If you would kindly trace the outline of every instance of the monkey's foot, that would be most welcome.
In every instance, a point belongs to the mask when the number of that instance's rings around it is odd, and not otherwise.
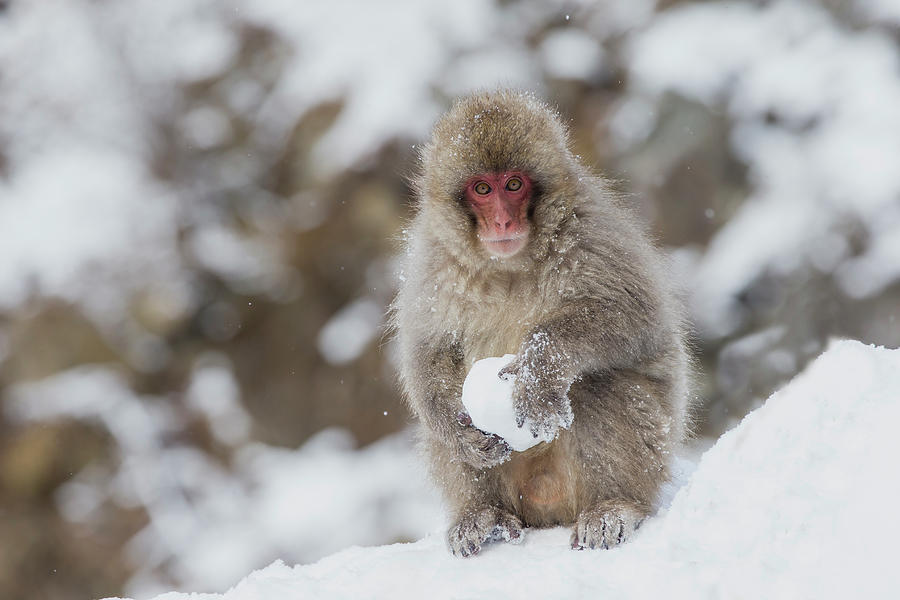
[[[585,548],[594,549],[598,548],[607,549],[615,547],[630,538],[646,516],[646,511],[635,504],[624,500],[603,502],[593,509],[583,511],[577,519],[571,540],[571,545],[573,549],[581,550]]]
[[[480,552],[482,544],[489,542],[506,541],[513,543],[520,543],[523,538],[523,526],[521,520],[509,513],[494,507],[486,507],[465,512],[455,525],[448,530],[448,541],[451,552],[458,557],[466,557],[475,555]]]

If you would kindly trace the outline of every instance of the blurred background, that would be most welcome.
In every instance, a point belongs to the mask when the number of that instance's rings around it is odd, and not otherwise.
[[[352,544],[369,545],[415,539],[442,526],[440,506],[413,451],[407,411],[400,400],[384,316],[397,284],[398,238],[412,206],[407,177],[416,170],[416,147],[454,97],[474,89],[510,86],[535,91],[560,109],[583,161],[616,180],[672,257],[688,292],[698,369],[699,436],[713,439],[800,370],[835,335],[891,346],[900,344],[900,4],[893,0],[781,0],[773,2],[408,0],[0,0],[0,461],[0,597],[54,599],[129,595],[141,599],[166,590],[221,591],[274,559],[307,563]]]

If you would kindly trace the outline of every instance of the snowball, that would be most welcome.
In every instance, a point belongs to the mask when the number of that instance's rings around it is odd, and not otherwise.
[[[502,357],[490,357],[475,362],[464,381],[462,392],[462,403],[472,420],[472,424],[483,431],[496,434],[504,439],[513,450],[520,452],[532,447],[543,441],[549,441],[541,437],[535,438],[531,433],[527,422],[520,429],[516,424],[512,398],[515,376],[500,379],[498,372],[515,359],[515,354],[507,354]]]

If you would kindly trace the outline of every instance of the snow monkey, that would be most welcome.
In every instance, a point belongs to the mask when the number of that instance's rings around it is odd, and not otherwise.
[[[414,180],[418,210],[407,232],[403,282],[393,307],[393,321],[400,347],[400,374],[406,399],[422,425],[422,443],[452,515],[448,538],[451,553],[463,557],[477,554],[487,541],[521,541],[524,527],[573,526],[572,548],[611,548],[627,539],[650,512],[668,472],[669,458],[686,433],[688,363],[682,317],[663,260],[620,199],[570,152],[567,131],[556,113],[531,95],[509,91],[477,94],[457,102],[436,124],[432,139],[421,151],[421,170]],[[461,387],[469,369],[476,360],[510,353],[517,357],[502,373],[516,376],[513,397],[517,424],[548,440],[522,452],[513,452],[503,439],[475,428],[461,403]]]

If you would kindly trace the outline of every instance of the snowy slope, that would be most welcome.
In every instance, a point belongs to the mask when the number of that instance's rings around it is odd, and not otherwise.
[[[900,471],[895,464],[900,451],[896,423],[900,422],[900,350],[888,350],[847,341],[837,342],[802,374],[724,436],[705,454],[689,482],[677,493],[669,509],[646,523],[631,543],[610,551],[573,551],[568,548],[568,530],[529,531],[522,546],[490,545],[476,559],[462,560],[449,556],[438,533],[416,543],[369,548],[352,547],[313,564],[291,568],[279,562],[252,573],[226,594],[163,594],[158,600],[279,600],[285,598],[591,598],[786,598],[893,597],[900,589],[900,572],[895,567],[895,547],[900,531],[900,517],[893,505],[900,494]]]

